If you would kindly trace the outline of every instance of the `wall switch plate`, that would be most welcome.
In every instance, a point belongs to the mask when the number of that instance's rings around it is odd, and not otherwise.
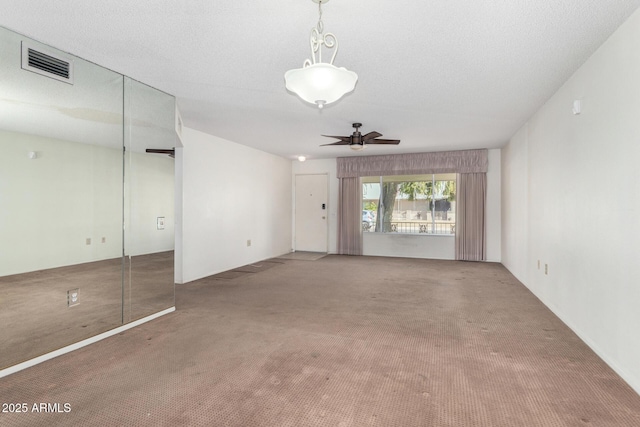
[[[91,238],[86,238],[86,245],[91,245]]]
[[[67,293],[67,301],[68,307],[71,307],[79,304],[79,288],[74,288],[76,289],[68,290]]]
[[[548,264],[545,264],[545,275],[548,275]]]
[[[537,268],[540,269],[541,263],[539,259],[537,262]]]
[[[251,245],[251,240],[249,240],[251,239],[247,240],[247,247],[250,247]]]
[[[101,239],[102,243],[104,243],[106,242],[106,238],[104,237],[102,237],[102,241]]]

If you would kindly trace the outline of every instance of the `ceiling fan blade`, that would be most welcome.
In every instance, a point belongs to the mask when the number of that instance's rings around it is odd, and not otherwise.
[[[349,145],[352,149],[363,148],[367,145],[372,144],[379,144],[398,145],[401,140],[381,139],[375,139],[383,135],[377,131],[373,131],[363,135],[358,131],[362,124],[358,123],[354,123],[353,126],[356,130],[352,135],[348,136],[321,135],[324,137],[328,137],[338,139],[338,142],[323,144],[320,146],[337,145]]]
[[[375,139],[373,140],[367,141],[367,145],[374,144],[391,144],[396,145],[400,143],[400,140],[380,139]]]
[[[327,137],[338,139],[342,141],[342,142],[346,142],[349,143],[350,141],[350,136],[334,136],[326,135],[322,135],[320,136]]]
[[[335,145],[350,145],[350,141],[339,141],[337,142],[325,144],[320,145],[322,146]]]
[[[363,136],[362,135],[362,140],[365,141],[382,136],[383,135],[375,131],[372,131]]]

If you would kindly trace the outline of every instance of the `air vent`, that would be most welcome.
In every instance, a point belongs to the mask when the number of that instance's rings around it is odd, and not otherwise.
[[[73,84],[73,62],[63,56],[53,52],[44,50],[39,48],[37,49],[22,41],[22,68],[29,71],[61,81],[66,83]]]

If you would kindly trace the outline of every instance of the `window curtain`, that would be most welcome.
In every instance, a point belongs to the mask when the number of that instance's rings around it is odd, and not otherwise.
[[[468,203],[460,202],[463,184],[458,183],[457,207],[458,217],[456,228],[456,259],[481,260],[485,257],[484,226],[484,204],[486,189],[486,175],[488,164],[488,149],[406,154],[350,157],[337,158],[337,178],[340,179],[339,194],[338,229],[338,254],[361,255],[363,251],[362,236],[362,214],[360,177],[420,174],[456,173],[468,176],[466,180],[472,181],[479,180],[485,183],[480,186],[482,194],[476,193],[479,191],[475,184],[467,184]],[[465,221],[469,223],[461,229],[459,223]]]
[[[349,177],[347,178],[340,178],[338,208],[338,253],[345,255],[362,255],[363,251],[362,238],[362,208],[361,204],[362,192],[362,186],[358,177]]]
[[[486,177],[486,173],[464,173],[458,174],[457,181],[457,193],[456,197],[457,203],[456,233],[455,242],[455,252],[456,260],[473,261],[481,261],[485,260],[486,251],[485,228]]]

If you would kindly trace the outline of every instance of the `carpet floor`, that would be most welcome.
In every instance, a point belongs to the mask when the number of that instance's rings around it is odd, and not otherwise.
[[[176,287],[176,312],[63,356],[0,379],[0,403],[15,405],[0,414],[1,426],[357,426],[640,426],[640,397],[500,264],[330,255],[312,262],[278,259],[255,273],[207,278]]]

